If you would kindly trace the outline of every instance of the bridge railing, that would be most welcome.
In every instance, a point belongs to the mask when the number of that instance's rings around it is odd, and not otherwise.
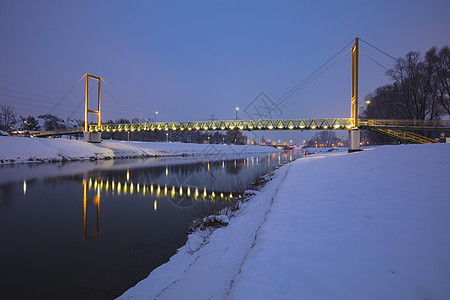
[[[360,127],[366,127],[364,126],[370,127],[402,129],[414,129],[437,130],[442,130],[450,128],[450,120],[405,120],[383,119],[360,119],[359,122]]]
[[[348,129],[353,127],[352,119],[348,118],[337,118],[333,119],[286,119],[264,120],[238,120],[216,121],[182,122],[162,122],[152,123],[120,124],[106,124],[99,126],[93,125],[89,126],[89,131],[108,132],[135,131],[189,131],[193,130],[197,131],[218,130],[302,130],[337,130]]]
[[[28,132],[28,135],[33,136],[40,137],[49,136],[53,136],[69,134],[82,133],[84,129],[83,127],[74,127],[72,128],[65,128],[56,130],[46,131],[32,131]]]
[[[120,124],[89,125],[88,130],[91,132],[122,132],[145,131],[196,131],[219,130],[289,130],[345,130],[353,128],[353,120],[349,118],[335,118],[331,119],[285,119],[263,120],[237,120],[215,121],[181,122],[134,123]],[[398,120],[376,119],[359,119],[359,128],[401,129],[402,130],[450,130],[450,120]],[[67,134],[82,133],[85,129],[82,127],[76,127],[50,131],[30,132],[30,135],[43,137],[48,136],[54,136]]]

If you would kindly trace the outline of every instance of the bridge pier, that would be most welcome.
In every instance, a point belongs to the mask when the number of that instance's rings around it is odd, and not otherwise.
[[[101,133],[95,132],[84,132],[84,141],[92,143],[101,143]]]
[[[360,147],[360,143],[361,137],[360,139],[361,131],[359,128],[354,128],[349,130],[348,131],[348,151],[349,153],[359,151],[361,151]]]

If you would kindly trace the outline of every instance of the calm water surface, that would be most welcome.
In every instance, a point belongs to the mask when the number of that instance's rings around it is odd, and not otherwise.
[[[167,261],[186,240],[186,230],[194,217],[202,210],[213,208],[218,209],[239,198],[251,182],[258,176],[280,165],[300,157],[302,153],[289,151],[281,153],[256,156],[229,156],[220,160],[209,158],[158,158],[65,163],[59,164],[0,166],[0,275],[1,295],[2,299],[113,299],[145,277],[155,268]]]

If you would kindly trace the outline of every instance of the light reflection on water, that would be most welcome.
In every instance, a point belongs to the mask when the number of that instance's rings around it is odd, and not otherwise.
[[[22,172],[28,176],[10,181],[3,174],[14,171],[14,167],[0,168],[3,182],[0,181],[0,257],[2,289],[2,298],[53,298],[78,299],[82,298],[109,299],[116,297],[148,275],[151,270],[165,262],[185,241],[185,230],[197,211],[212,207],[218,209],[240,197],[251,179],[259,174],[302,155],[292,152],[237,158],[228,160],[192,162],[180,164],[155,160],[155,164],[146,164],[147,160],[130,160],[129,165],[119,160],[120,168],[106,161],[107,168],[96,167],[82,168],[83,163],[74,163],[75,172],[68,172],[72,164],[56,166],[64,171],[59,177],[56,173],[39,178],[39,167],[29,166],[34,172]],[[27,166],[18,166],[21,172]],[[44,171],[50,167],[42,165]]]

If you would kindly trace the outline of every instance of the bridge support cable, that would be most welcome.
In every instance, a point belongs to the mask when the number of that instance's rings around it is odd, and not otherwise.
[[[137,113],[135,113],[129,110],[126,105],[125,105],[116,97],[110,93],[105,89],[105,91],[109,96],[110,94],[111,98],[117,102],[125,112],[127,112],[130,116],[135,117],[143,122],[145,122],[146,118],[142,115]],[[124,99],[126,99],[119,94],[110,84],[103,79],[101,80],[116,94],[121,98]]]
[[[359,52],[363,54],[365,56],[371,60],[376,64],[386,71],[390,70],[389,69],[374,59],[368,55],[363,52],[364,51],[359,50]]]
[[[85,101],[85,97],[83,94],[83,96],[80,100],[75,108],[70,114],[68,117],[69,120],[72,119],[72,118],[76,113],[84,102]],[[94,88],[95,86],[96,88],[97,84],[96,82],[94,85],[90,87],[88,93],[90,93]]]
[[[86,74],[80,78],[75,85],[64,94],[64,96],[59,99],[52,107],[48,112],[47,114],[51,114],[64,100],[75,88],[86,76]]]
[[[332,56],[328,59],[321,65],[293,87],[284,94],[274,103],[269,106],[261,115],[261,119],[277,107],[284,104],[288,101],[301,92],[319,77],[338,61],[350,51],[349,46],[355,41],[352,40]],[[347,49],[346,53],[340,54]]]
[[[360,39],[361,41],[371,47],[380,52],[386,56],[390,58],[395,61],[397,61],[397,59],[393,57],[393,56],[378,48],[374,46],[366,41],[362,39]]]

